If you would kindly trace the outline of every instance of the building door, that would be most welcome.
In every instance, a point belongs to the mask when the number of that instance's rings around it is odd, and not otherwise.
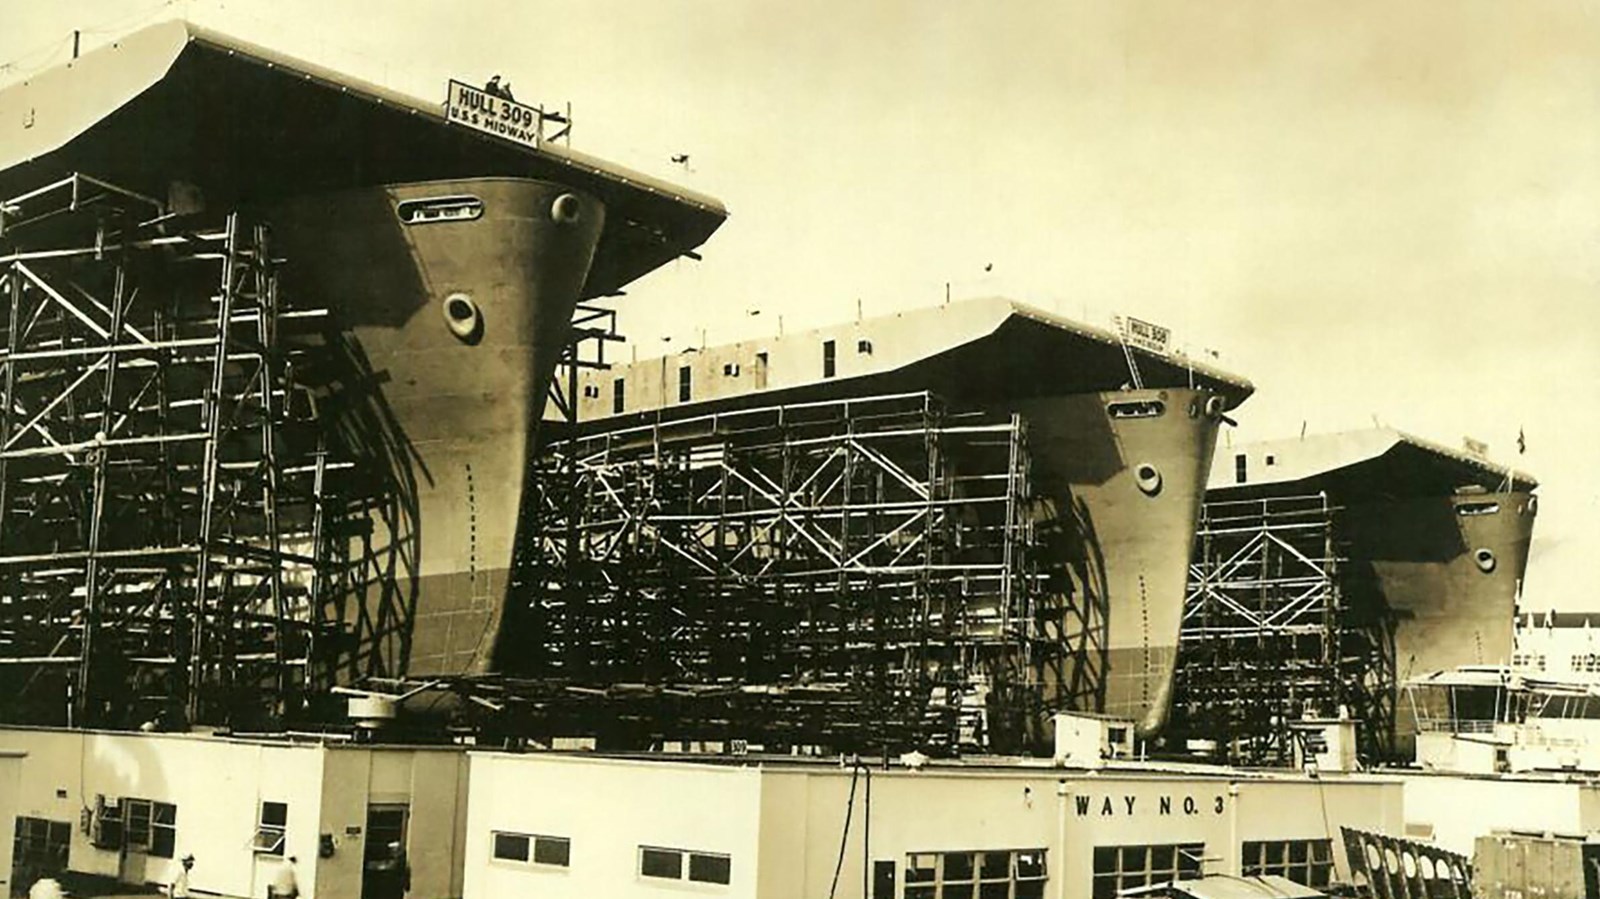
[[[376,804],[368,806],[361,899],[403,899],[410,887],[410,869],[407,848],[409,806],[405,804]]]

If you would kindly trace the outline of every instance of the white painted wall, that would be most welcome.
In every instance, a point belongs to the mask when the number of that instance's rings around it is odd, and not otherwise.
[[[409,804],[410,810],[406,850],[411,872],[411,895],[423,899],[462,896],[468,762],[465,752],[447,748],[374,748],[331,746],[326,750],[322,797],[322,832],[334,835],[335,854],[316,865],[316,894],[323,897],[359,897],[363,870],[368,804]]]
[[[171,882],[186,852],[197,857],[190,881],[193,888],[229,896],[262,896],[284,859],[252,851],[260,801],[287,802],[288,824],[284,858],[296,856],[296,873],[305,899],[356,899],[360,894],[367,802],[410,802],[412,825],[409,850],[413,872],[412,897],[442,899],[461,896],[461,855],[467,770],[465,753],[451,748],[364,747],[239,741],[190,735],[87,732],[0,728],[0,746],[26,750],[17,813],[72,823],[71,869],[150,884]],[[78,825],[81,809],[93,807],[96,794],[171,802],[178,807],[175,857],[171,860],[95,848]],[[335,834],[335,854],[329,859],[318,859],[320,834]]]
[[[571,756],[473,754],[467,840],[466,898],[487,899],[508,895],[571,896],[723,895],[791,899],[827,895],[837,864],[852,776],[849,768],[778,763],[764,768]],[[1337,870],[1345,872],[1338,825],[1395,833],[1403,828],[1402,787],[1398,780],[1357,775],[1313,779],[1297,776],[1231,780],[1217,775],[1065,771],[1042,767],[1026,768],[891,770],[872,774],[870,842],[867,846],[866,775],[856,775],[856,798],[836,899],[861,899],[863,863],[893,859],[901,869],[907,853],[991,849],[1046,849],[1052,896],[1089,897],[1095,845],[1206,842],[1209,872],[1238,874],[1243,840],[1333,839]],[[727,887],[654,882],[637,876],[637,847],[644,844],[732,853],[734,883]],[[490,860],[493,830],[567,837],[573,841],[571,868],[553,870]]]
[[[1045,848],[1050,872],[1049,895],[1088,897],[1091,891],[1094,847],[1129,844],[1205,842],[1208,872],[1240,874],[1240,844],[1245,840],[1333,839],[1337,870],[1344,873],[1338,824],[1397,832],[1402,824],[1401,786],[1394,780],[1357,777],[1231,781],[1217,776],[1170,776],[1108,772],[1096,775],[1045,771],[1000,773],[880,772],[874,776],[870,859],[903,862],[907,852]],[[764,789],[762,897],[798,898],[826,892],[835,867],[849,779],[847,773],[777,771]],[[861,845],[862,806],[857,805],[855,830],[846,852],[838,899],[860,898]],[[804,831],[782,819],[803,803],[807,823]],[[805,847],[803,867],[795,869],[787,859],[802,842]],[[797,778],[807,782],[804,788],[774,786]]]
[[[259,802],[264,799],[289,803],[289,851],[315,855],[315,829],[319,814],[318,786],[321,782],[321,754],[313,748],[263,745],[175,735],[131,734],[12,729],[0,731],[0,744],[26,750],[19,814],[73,823],[69,863],[73,870],[139,882],[168,883],[176,875],[181,857],[191,853],[197,858],[190,880],[193,888],[234,896],[265,895],[255,887],[278,861],[258,858],[251,848]],[[173,803],[177,806],[177,835],[174,858],[166,859],[95,848],[78,824],[82,808],[93,808],[97,793],[112,797],[134,797]]]
[[[1471,856],[1476,838],[1497,829],[1527,829],[1582,834],[1600,830],[1600,785],[1555,779],[1478,777],[1408,774],[1404,776],[1405,821],[1410,825],[1432,827],[1436,846],[1451,851]]]
[[[21,769],[24,759],[22,753],[0,748],[0,896],[9,896],[13,886],[10,881],[12,873],[15,819],[18,814]]]
[[[514,896],[586,899],[599,896],[681,897],[688,895],[746,897],[757,896],[756,881],[761,777],[758,769],[643,761],[602,760],[545,754],[524,756],[474,753],[471,757],[471,782],[466,843],[465,896],[469,899],[497,899]],[[731,856],[731,883],[725,886],[642,878],[638,872],[638,847],[643,845],[725,853]],[[566,837],[571,840],[571,865],[566,870],[491,859],[493,830]]]

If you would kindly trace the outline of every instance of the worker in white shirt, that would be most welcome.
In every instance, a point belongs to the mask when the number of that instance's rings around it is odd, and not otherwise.
[[[187,899],[191,896],[190,887],[190,873],[195,861],[193,854],[186,854],[181,861],[181,868],[178,874],[168,887],[167,894],[171,899]]]
[[[268,891],[268,899],[298,899],[299,892],[295,869],[297,858],[289,855],[278,867]]]

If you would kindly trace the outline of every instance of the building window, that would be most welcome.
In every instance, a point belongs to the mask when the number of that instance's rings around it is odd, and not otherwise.
[[[728,885],[731,879],[731,857],[725,854],[691,853],[689,857],[689,881]]]
[[[1333,867],[1331,839],[1316,840],[1262,841],[1247,841],[1243,843],[1242,869],[1245,876],[1278,875],[1305,886],[1321,889],[1330,886]]]
[[[152,805],[152,817],[148,855],[172,859],[176,840],[176,805],[155,801]]]
[[[823,341],[823,378],[830,378],[834,377],[836,373],[836,342],[832,340]]]
[[[122,808],[115,798],[108,798],[102,795],[97,795],[91,830],[91,844],[98,848],[122,848],[124,835],[123,828]]]
[[[672,850],[647,847],[641,847],[640,858],[640,872],[643,876],[670,879],[683,879],[683,852],[679,850]]]
[[[873,351],[873,346],[870,340],[866,339],[858,339],[857,344],[857,350],[858,354],[867,355],[871,355]]]
[[[143,799],[124,797],[121,802],[122,810],[123,844],[126,848],[157,857],[172,858],[175,843],[176,809],[175,805]]]
[[[658,847],[640,846],[639,873],[647,877],[726,885],[731,882],[731,856],[724,854]]]
[[[1237,484],[1242,484],[1247,482],[1247,458],[1245,454],[1235,454],[1235,478]]]
[[[625,401],[625,379],[620,377],[614,379],[612,383],[612,414],[620,414],[624,411]]]
[[[559,867],[570,867],[570,842],[568,838],[543,835],[523,834],[497,831],[493,833],[493,859],[505,860]]]
[[[148,800],[124,798],[125,845],[129,848],[143,850],[148,848],[150,842],[151,804]]]
[[[17,817],[14,823],[12,880],[17,885],[29,885],[42,878],[55,876],[66,870],[72,830],[71,822],[32,817]]]
[[[600,390],[598,386],[593,384],[585,384],[583,387],[583,394],[584,398],[589,399],[598,398],[600,395]]]
[[[680,366],[678,373],[678,396],[679,402],[689,402],[691,395],[691,370],[689,366]]]
[[[496,832],[493,835],[493,843],[492,854],[494,859],[525,862],[529,860],[532,837],[527,835]]]
[[[1042,899],[1047,878],[1044,849],[1023,850],[983,850],[931,853],[912,853],[907,855],[904,899]]]
[[[1201,843],[1176,844],[1096,846],[1093,855],[1093,899],[1112,899],[1123,891],[1181,879],[1199,877],[1204,847]]]
[[[282,802],[264,801],[260,804],[257,829],[253,845],[254,851],[261,854],[282,856],[286,835],[287,813],[287,804]]]
[[[1265,458],[1265,466],[1275,466],[1275,455],[1271,454],[1267,454]]]
[[[725,363],[723,366],[723,375],[731,377],[736,377],[740,375],[741,369],[739,363]]]

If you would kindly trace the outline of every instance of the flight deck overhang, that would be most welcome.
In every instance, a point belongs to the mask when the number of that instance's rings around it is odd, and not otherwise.
[[[975,298],[810,330],[685,351],[665,359],[658,357],[618,364],[590,377],[636,383],[684,367],[705,369],[691,377],[696,386],[692,403],[667,402],[678,393],[663,391],[658,401],[629,402],[627,414],[652,415],[669,407],[676,414],[700,414],[765,405],[822,402],[855,396],[931,392],[960,404],[1120,391],[1138,384],[1151,389],[1195,388],[1218,394],[1226,411],[1243,403],[1256,389],[1248,379],[1176,353],[1159,353],[1125,343],[1116,332],[1058,315],[1012,299],[998,296]],[[752,369],[757,362],[766,370],[762,386],[732,378],[715,378],[717,367]],[[817,365],[820,348],[828,344],[840,349],[838,368],[832,375]],[[613,425],[608,392],[603,420]]]
[[[606,294],[702,244],[728,216],[725,208],[714,199],[549,143],[535,149],[449,123],[440,105],[404,95],[178,19],[148,27],[0,91],[0,197],[12,196],[78,170],[157,198],[167,197],[175,181],[199,188],[208,204],[225,208],[376,184],[497,176],[547,179],[596,195],[607,205],[607,221],[584,292],[587,298]]]
[[[1533,491],[1539,484],[1533,476],[1474,453],[1457,449],[1391,428],[1376,428],[1241,444],[1230,449],[1219,449],[1213,461],[1208,490],[1244,496],[1292,489],[1298,492],[1327,491],[1346,503],[1368,496],[1405,496],[1446,495],[1464,490],[1505,491]]]
[[[1255,391],[1250,380],[1178,353],[1160,353],[1126,343],[1115,331],[1061,316],[1006,297],[989,297],[965,301],[973,311],[964,329],[942,326],[937,319],[953,306],[934,307],[893,316],[916,328],[945,334],[944,346],[906,365],[902,371],[909,384],[925,384],[929,379],[950,381],[943,391],[951,395],[1054,395],[1113,390],[1137,380],[1149,387],[1198,387],[1223,396],[1226,410],[1233,410]]]

